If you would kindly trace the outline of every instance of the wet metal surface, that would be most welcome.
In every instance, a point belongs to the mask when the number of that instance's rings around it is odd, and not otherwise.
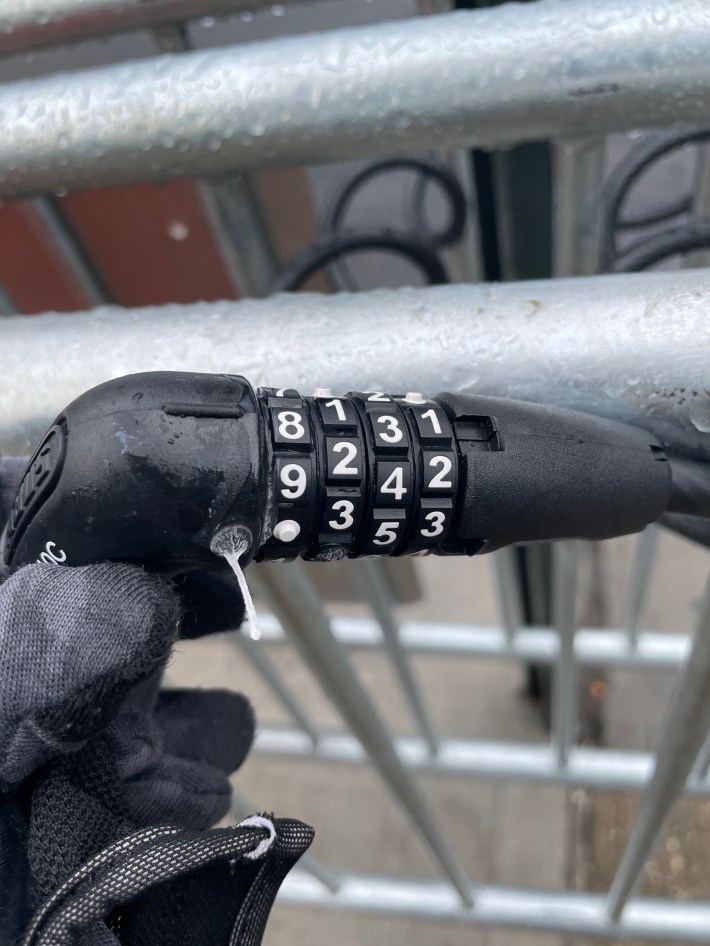
[[[248,11],[269,5],[268,0],[149,0],[34,0],[3,0],[0,10],[0,55],[62,44],[90,37],[204,17]],[[282,5],[297,3],[304,4],[315,0],[282,0]]]
[[[587,133],[706,120],[710,105],[710,9],[704,0],[622,0],[542,0],[536,3],[466,11],[152,59],[12,84],[0,89],[0,119],[5,132],[0,141],[0,196],[238,171],[392,153],[432,147],[495,146],[545,138],[574,137]]]
[[[647,427],[668,445],[692,455],[710,457],[710,274],[706,271],[687,271],[494,285],[453,286],[326,296],[297,294],[262,300],[123,310],[105,308],[86,314],[1,319],[0,334],[0,450],[26,452],[65,404],[96,384],[127,373],[162,369],[243,374],[255,385],[292,386],[308,394],[316,387],[329,387],[338,394],[350,390],[421,391],[428,396],[444,391],[487,394],[555,404]]]

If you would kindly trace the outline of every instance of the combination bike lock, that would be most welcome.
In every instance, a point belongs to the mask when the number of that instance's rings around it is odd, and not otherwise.
[[[445,394],[429,400],[416,393],[357,392],[338,397],[323,388],[306,397],[291,389],[254,389],[241,376],[164,373],[138,374],[106,383],[79,398],[57,418],[30,461],[2,539],[0,558],[4,574],[37,560],[77,566],[103,560],[140,562],[173,578],[206,573],[222,574],[228,566],[210,550],[215,536],[228,526],[247,536],[242,561],[302,558],[323,561],[359,556],[480,553],[516,543],[567,538],[606,538],[640,530],[666,512],[671,492],[671,468],[658,442],[646,431],[584,414],[505,399]]]

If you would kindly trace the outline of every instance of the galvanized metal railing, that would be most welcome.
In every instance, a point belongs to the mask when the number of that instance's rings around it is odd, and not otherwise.
[[[261,590],[348,723],[350,732],[319,732],[284,679],[276,677],[265,652],[259,651],[258,666],[297,722],[297,729],[264,729],[257,750],[285,757],[360,764],[368,758],[403,805],[464,905],[442,884],[342,875],[337,891],[298,877],[283,891],[286,901],[485,923],[662,939],[672,926],[676,940],[706,942],[710,928],[710,906],[638,901],[622,910],[676,797],[682,792],[710,794],[705,771],[690,775],[710,727],[710,615],[706,600],[693,644],[683,636],[639,632],[652,560],[652,538],[641,539],[629,595],[626,628],[611,631],[574,627],[576,556],[568,545],[558,557],[555,628],[520,630],[510,561],[505,554],[498,557],[499,588],[508,608],[501,628],[398,625],[386,596],[368,571],[363,575],[374,619],[330,623],[299,564],[263,570],[259,579]],[[305,297],[126,313],[118,320],[111,312],[0,321],[0,367],[11,381],[0,407],[2,443],[21,445],[74,391],[128,370],[166,367],[218,371],[235,369],[233,350],[240,351],[240,367],[257,382],[328,383],[339,389],[362,378],[361,345],[368,339],[367,383],[387,380],[405,389],[415,381],[462,390],[490,390],[583,407],[645,425],[693,456],[708,454],[702,422],[710,388],[710,335],[705,314],[710,297],[710,276],[701,270],[670,274],[368,294],[329,298]],[[415,772],[424,772],[642,790],[642,813],[609,898],[477,887],[463,872],[416,785]],[[413,652],[536,661],[556,666],[555,728],[549,747],[448,739],[432,732],[423,698],[407,673],[407,655]],[[587,664],[679,668],[678,690],[658,755],[574,746],[576,667]],[[397,740],[390,734],[358,682],[344,647],[386,647],[419,721],[420,736]],[[278,625],[265,623],[265,640],[280,638]],[[402,359],[398,375],[388,355],[396,346]],[[683,387],[698,392],[689,399],[672,395]],[[447,345],[436,345],[437,330],[447,333]],[[273,353],[272,338],[281,337],[281,354]],[[36,384],[52,374],[51,390]],[[477,311],[475,331],[471,331],[471,311]],[[628,377],[632,363],[637,373],[631,385]],[[188,333],[189,351],[178,341]],[[105,345],[96,353],[97,336]]]
[[[204,51],[94,69],[0,87],[0,111],[4,132],[0,142],[0,198],[54,190],[232,172],[426,149],[500,145],[545,138],[553,139],[680,122],[706,122],[710,101],[706,64],[710,55],[710,14],[704,0],[597,2],[593,0],[539,0],[535,3],[462,12]],[[540,48],[556,50],[554,55],[541,55]]]
[[[710,597],[704,597],[694,638],[643,631],[643,618],[657,534],[642,535],[632,573],[624,628],[613,630],[575,626],[578,547],[566,546],[556,554],[555,626],[521,629],[519,593],[509,552],[496,555],[502,627],[398,622],[385,584],[370,562],[361,563],[357,579],[372,618],[330,621],[300,564],[265,569],[255,578],[276,617],[264,621],[262,645],[240,639],[240,645],[288,711],[295,725],[261,730],[256,750],[286,758],[373,765],[402,805],[445,880],[427,881],[336,872],[309,857],[282,890],[283,901],[327,908],[618,938],[710,942],[710,903],[679,903],[632,896],[645,862],[680,794],[710,795]],[[0,198],[68,188],[243,171],[261,167],[437,147],[489,146],[547,137],[558,140],[556,174],[557,275],[594,272],[597,225],[595,195],[602,171],[604,131],[706,119],[710,102],[710,12],[703,0],[541,1],[533,3],[199,53],[189,51],[179,32],[168,37],[174,56],[0,87]],[[25,452],[66,402],[93,385],[126,372],[161,369],[242,372],[255,383],[314,387],[482,392],[568,406],[642,425],[690,457],[710,457],[710,274],[687,272],[376,293],[333,298],[305,297],[143,310],[0,319],[0,449]],[[418,783],[419,772],[640,791],[641,804],[632,835],[607,895],[482,885],[467,876]],[[554,727],[548,746],[452,739],[435,730],[423,695],[408,667],[414,653],[533,662],[555,666]],[[575,745],[576,673],[588,664],[677,670],[676,692],[657,755]],[[0,12],[0,54],[126,29],[162,27],[179,20],[254,6],[237,0],[155,0],[7,0]],[[246,181],[242,189],[203,183],[201,192],[218,239],[256,295],[269,290],[268,245],[243,239],[244,222],[260,223]],[[380,648],[388,655],[417,724],[418,735],[401,739],[391,734],[355,674],[348,653],[354,648]],[[267,652],[286,637],[301,649],[348,726],[340,732],[320,731]],[[64,252],[80,270],[82,261],[69,243]]]
[[[91,37],[112,35],[116,33],[175,24],[207,16],[228,15],[273,5],[266,0],[153,0],[147,3],[143,0],[3,0],[0,16],[0,55],[18,53],[83,40]],[[317,0],[284,0],[282,6],[312,2]]]
[[[90,313],[1,319],[0,333],[0,447],[27,450],[61,406],[88,388],[120,373],[165,368],[219,372],[239,370],[255,384],[291,385],[306,392],[316,388],[418,390],[429,396],[444,390],[507,396],[572,408],[644,426],[689,455],[706,457],[710,449],[705,429],[710,418],[710,375],[708,314],[710,276],[706,270],[686,270],[673,273],[634,274],[576,279],[392,290],[333,296],[299,294],[268,299],[123,310],[103,307]]]

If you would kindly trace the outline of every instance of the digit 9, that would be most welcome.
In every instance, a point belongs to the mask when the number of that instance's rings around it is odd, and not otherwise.
[[[279,476],[279,491],[282,497],[286,499],[293,500],[300,498],[306,492],[307,486],[307,473],[302,465],[295,463],[288,463],[281,468]]]

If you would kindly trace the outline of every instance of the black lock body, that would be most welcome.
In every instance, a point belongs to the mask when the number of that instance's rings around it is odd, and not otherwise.
[[[161,372],[131,376],[104,384],[79,398],[58,417],[29,464],[1,543],[0,560],[4,573],[35,561],[80,565],[105,560],[136,562],[177,579],[229,622],[231,605],[218,589],[228,567],[210,548],[216,535],[229,526],[245,541],[241,561],[304,558],[323,561],[363,555],[474,554],[518,543],[570,538],[606,538],[638,531],[668,509],[672,483],[670,467],[659,444],[647,432],[592,416],[512,400],[444,394],[428,401],[419,394],[353,393],[338,397],[323,389],[308,398],[291,389],[253,389],[245,379],[234,376]]]
[[[266,490],[262,419],[252,388],[241,378],[228,376],[162,372],[131,376],[103,384],[74,401],[57,419],[30,462],[2,540],[2,560],[12,569],[38,560],[78,565],[104,560],[141,562],[170,576],[219,564],[209,548],[213,534],[225,525],[238,521],[252,538],[254,553],[263,527]]]
[[[671,468],[660,445],[647,431],[583,413],[507,399],[442,394],[437,398],[453,423],[461,458],[461,504],[457,533],[458,540],[467,543],[482,540],[486,552],[510,545],[562,539],[604,539],[640,531],[665,513],[671,493]]]

